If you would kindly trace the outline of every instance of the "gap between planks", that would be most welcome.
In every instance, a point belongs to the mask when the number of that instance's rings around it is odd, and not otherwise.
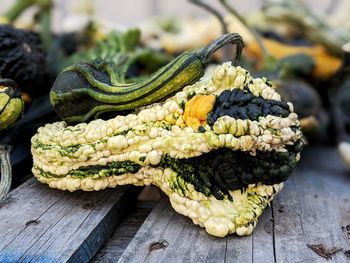
[[[156,205],[155,201],[137,201],[137,202],[134,208],[121,222],[113,234],[103,247],[98,252],[93,259],[91,263],[104,262],[116,262],[120,258],[124,251],[139,229],[149,214]]]

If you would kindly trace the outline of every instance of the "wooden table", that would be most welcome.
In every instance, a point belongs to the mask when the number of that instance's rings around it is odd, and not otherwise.
[[[272,206],[264,212],[260,219],[260,221],[252,235],[245,237],[230,236],[225,238],[217,238],[210,236],[202,229],[195,225],[187,218],[176,213],[169,204],[168,200],[163,200],[151,212],[120,258],[119,262],[243,262],[289,262],[293,263],[302,262],[326,262],[328,261],[315,253],[306,245],[323,243],[328,247],[336,247],[344,249],[332,256],[332,262],[340,262],[349,263],[350,259],[343,253],[350,249],[350,232],[345,227],[350,224],[350,174],[343,166],[335,149],[328,148],[305,149],[302,156],[303,160],[291,177],[285,184],[284,188],[275,199]]]
[[[140,190],[129,186],[97,192],[86,192],[78,191],[73,193],[51,189],[46,185],[40,183],[34,179],[30,179],[12,192],[4,202],[0,203],[0,262],[41,262],[45,263],[52,262],[88,262],[112,234],[132,202],[136,200]]]
[[[124,187],[97,192],[79,192],[72,193],[55,190],[39,183],[35,179],[31,179],[12,192],[5,202],[0,203],[0,262],[89,262],[93,257],[93,262],[160,262],[235,262],[239,263],[254,262],[282,263],[287,262],[328,262],[313,252],[307,245],[322,243],[329,247],[338,247],[344,249],[332,256],[332,262],[350,263],[344,252],[350,249],[350,174],[343,166],[334,148],[314,147],[303,152],[301,163],[287,182],[284,188],[276,197],[271,207],[265,210],[253,234],[247,237],[230,236],[225,238],[216,238],[209,235],[202,229],[192,223],[190,219],[176,213],[165,198],[155,204],[138,202],[132,213],[125,217],[126,212],[134,206],[140,188]]]

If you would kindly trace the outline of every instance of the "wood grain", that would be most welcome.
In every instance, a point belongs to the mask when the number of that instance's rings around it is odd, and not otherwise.
[[[93,263],[102,262],[116,262],[120,258],[124,251],[139,229],[155,205],[155,202],[151,201],[138,201],[135,206],[133,210],[122,220],[120,224],[104,246],[100,249],[91,262]]]
[[[119,260],[119,262],[256,262],[266,263],[281,262],[318,262],[322,263],[327,261],[308,248],[307,244],[323,243],[328,247],[339,247],[345,250],[350,250],[350,236],[342,231],[342,226],[350,225],[350,175],[343,166],[335,150],[331,148],[319,147],[303,151],[303,160],[289,180],[285,183],[285,187],[274,201],[272,207],[266,210],[261,217],[259,223],[251,236],[245,237],[229,236],[225,238],[216,238],[209,235],[202,229],[195,225],[187,218],[176,213],[171,207],[168,200],[164,199],[154,208]],[[343,252],[339,252],[333,256],[332,262],[349,262]],[[150,249],[156,242],[165,243],[167,247],[155,249]]]
[[[133,187],[123,187],[97,192],[84,192],[80,191],[72,193],[51,189],[47,186],[39,183],[35,179],[31,179],[10,193],[8,199],[0,205],[0,216],[1,220],[0,229],[0,262],[88,262],[111,234],[121,219],[127,206],[131,205],[136,198],[140,190]]]
[[[281,194],[274,201],[275,234],[276,246],[276,256],[277,262],[325,262],[325,260],[314,253],[305,244],[315,244],[322,243],[330,247],[340,247],[346,250],[350,249],[350,239],[344,236],[341,226],[350,224],[350,175],[343,166],[335,150],[331,149],[318,149],[312,151],[308,151],[303,154],[305,159],[291,179],[285,184],[285,188]],[[349,262],[347,258],[340,252],[333,256],[332,262]]]

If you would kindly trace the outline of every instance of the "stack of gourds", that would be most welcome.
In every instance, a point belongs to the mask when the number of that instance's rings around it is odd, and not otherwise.
[[[144,185],[156,185],[168,196],[175,211],[190,217],[194,223],[204,227],[209,234],[222,237],[232,233],[246,235],[252,232],[261,213],[280,189],[299,159],[303,142],[298,119],[290,102],[283,101],[266,78],[253,78],[248,71],[237,65],[243,45],[242,38],[236,34],[226,34],[198,51],[183,53],[148,78],[134,83],[125,83],[119,66],[104,60],[78,64],[67,68],[57,77],[50,94],[51,101],[60,118],[66,121],[46,125],[32,138],[33,174],[42,182],[54,188],[72,191],[80,189],[87,191],[98,190],[125,184]],[[209,80],[201,79],[211,56],[215,51],[228,44],[236,45],[236,54],[233,64],[225,63],[217,67]],[[84,123],[108,113],[114,113],[114,117],[107,120],[100,119]],[[67,123],[80,123],[70,127]]]

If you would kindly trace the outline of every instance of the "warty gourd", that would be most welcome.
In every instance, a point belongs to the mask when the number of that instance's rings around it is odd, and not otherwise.
[[[37,179],[53,188],[72,191],[80,190],[91,191],[131,184],[138,186],[156,185],[168,196],[173,207],[177,212],[191,218],[195,224],[205,228],[209,234],[220,237],[230,234],[247,235],[251,233],[264,209],[268,206],[276,193],[280,191],[284,182],[297,163],[303,143],[299,122],[291,103],[281,100],[280,95],[271,87],[271,83],[265,78],[252,78],[248,71],[238,66],[225,63],[216,68],[212,76],[187,86],[162,103],[155,103],[139,109],[132,114],[120,116],[107,120],[98,120],[69,127],[66,122],[58,122],[41,127],[32,139],[32,150],[34,165],[32,170]]]

